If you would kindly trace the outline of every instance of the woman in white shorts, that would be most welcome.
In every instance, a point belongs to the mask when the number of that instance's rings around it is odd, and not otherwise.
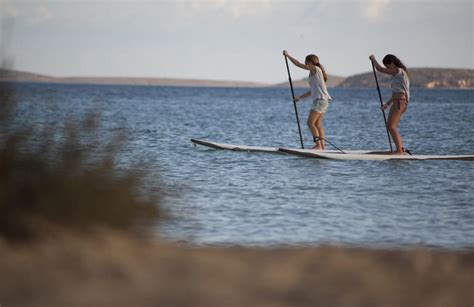
[[[328,92],[326,84],[328,78],[325,70],[323,66],[319,61],[318,56],[311,54],[306,57],[304,65],[290,55],[285,49],[282,53],[289,58],[294,65],[303,69],[309,70],[309,79],[310,91],[307,92],[300,96],[295,97],[294,102],[295,102],[308,97],[312,97],[313,105],[310,112],[307,123],[311,131],[315,145],[314,145],[313,149],[325,150],[324,135],[323,118],[328,108],[329,100],[332,99]]]

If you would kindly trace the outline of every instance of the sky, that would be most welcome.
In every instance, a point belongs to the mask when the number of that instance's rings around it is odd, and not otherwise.
[[[286,49],[302,62],[307,54],[316,53],[329,74],[344,76],[371,71],[368,56],[373,53],[380,59],[389,52],[397,55],[409,67],[429,67],[474,68],[474,19],[474,0],[290,0],[189,0],[185,1],[103,0],[56,0],[52,1],[34,0],[0,0],[0,55],[7,59],[14,69],[56,76],[90,76],[153,77],[248,81],[274,83],[287,81],[286,68],[282,51]],[[292,66],[293,79],[305,77],[305,72]]]

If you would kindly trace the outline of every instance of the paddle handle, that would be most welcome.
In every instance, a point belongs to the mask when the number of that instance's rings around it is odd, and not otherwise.
[[[291,90],[294,108],[297,122],[300,140],[302,150],[304,148],[302,136],[299,118],[296,102],[294,101],[295,97],[292,81],[289,67],[288,62],[287,56],[285,54],[285,60],[288,74],[289,82]]]
[[[374,77],[376,82],[376,85],[378,93],[381,106],[382,108],[383,106],[383,102],[381,92],[379,85],[378,80],[376,73],[375,67],[373,62],[371,61],[372,66],[373,70]],[[390,136],[388,128],[387,121],[385,113],[385,110],[382,110],[385,126],[389,143],[391,153],[392,152],[393,152],[391,139]]]

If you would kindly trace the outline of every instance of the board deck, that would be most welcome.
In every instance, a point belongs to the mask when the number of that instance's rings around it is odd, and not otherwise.
[[[331,153],[314,150],[306,149],[279,148],[279,151],[289,154],[308,157],[315,158],[324,159],[347,160],[371,160],[375,161],[398,160],[474,160],[474,155],[405,155],[393,155],[388,153],[377,152],[361,153],[347,152],[344,154],[340,152],[336,153]]]

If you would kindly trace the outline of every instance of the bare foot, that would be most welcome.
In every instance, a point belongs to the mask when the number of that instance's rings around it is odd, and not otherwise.
[[[405,155],[405,152],[401,151],[396,151],[391,154],[395,155]]]
[[[316,145],[314,146],[310,149],[318,150],[322,150],[321,146],[320,145]]]

